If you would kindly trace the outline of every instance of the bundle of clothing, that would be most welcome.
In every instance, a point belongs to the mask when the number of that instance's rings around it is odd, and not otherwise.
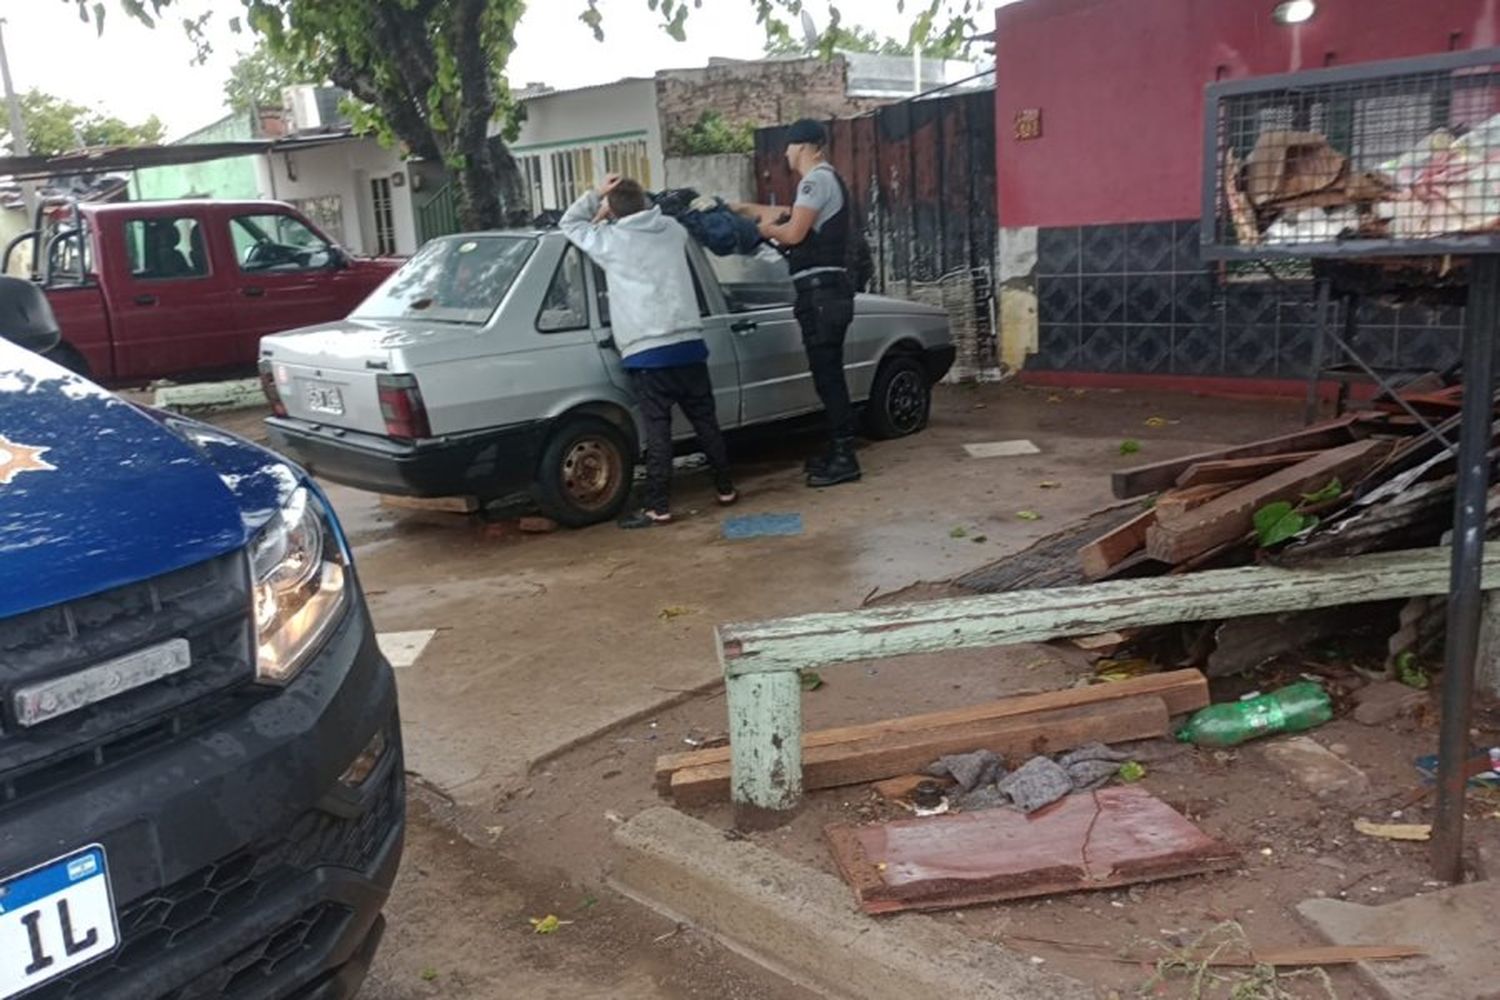
[[[699,244],[719,256],[755,253],[761,239],[756,222],[732,211],[722,199],[714,196],[701,196],[690,187],[666,190],[654,195],[654,202],[664,214],[677,220]]]

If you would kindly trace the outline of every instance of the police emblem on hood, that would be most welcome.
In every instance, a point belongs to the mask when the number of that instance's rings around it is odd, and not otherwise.
[[[8,485],[21,473],[32,472],[54,471],[57,467],[41,459],[41,455],[51,449],[47,447],[34,447],[14,442],[0,434],[0,486]]]

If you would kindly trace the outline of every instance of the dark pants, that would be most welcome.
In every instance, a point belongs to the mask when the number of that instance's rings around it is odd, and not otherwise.
[[[726,447],[717,419],[711,379],[705,362],[671,367],[635,369],[630,371],[635,392],[646,426],[647,473],[643,501],[647,509],[663,513],[670,510],[670,484],[673,466],[672,406],[679,406],[690,423],[715,475],[716,488],[725,493],[732,488]]]
[[[853,290],[847,284],[798,290],[794,311],[799,324],[814,386],[825,411],[832,438],[836,440],[853,438],[856,433],[854,415],[844,371],[844,345],[848,329],[853,317]]]

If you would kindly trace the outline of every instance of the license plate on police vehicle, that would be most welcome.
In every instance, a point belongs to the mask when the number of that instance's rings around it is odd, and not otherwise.
[[[341,415],[345,412],[340,387],[323,383],[310,383],[307,389],[307,400],[309,409],[313,412],[334,415]]]
[[[16,997],[113,951],[120,941],[103,846],[92,845],[0,881],[0,1000]]]

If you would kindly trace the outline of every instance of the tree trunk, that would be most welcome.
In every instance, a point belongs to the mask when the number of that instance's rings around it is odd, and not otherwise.
[[[487,146],[481,143],[477,149],[471,148],[459,150],[464,165],[458,172],[457,178],[459,186],[458,215],[460,226],[466,230],[484,230],[501,228],[502,220],[499,184]]]
[[[503,223],[511,227],[524,227],[530,223],[532,216],[530,194],[517,161],[501,138],[497,136],[489,140],[490,155],[495,173]]]

